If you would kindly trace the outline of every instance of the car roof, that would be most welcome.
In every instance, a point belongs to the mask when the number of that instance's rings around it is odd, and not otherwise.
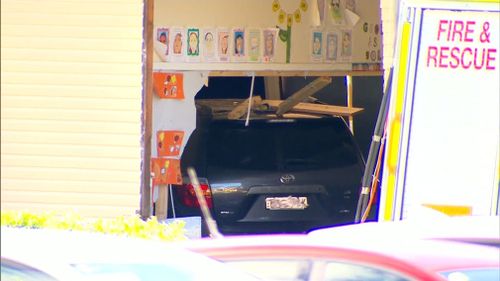
[[[353,237],[360,237],[368,233],[373,237],[403,237],[439,239],[488,245],[500,247],[500,216],[458,216],[454,217],[444,216],[434,216],[423,219],[410,219],[397,221],[371,222],[339,226],[327,227],[310,231],[308,235],[318,236]]]
[[[74,265],[105,264],[126,264],[159,265],[173,269],[174,273],[187,274],[195,279],[205,276],[216,276],[220,280],[233,280],[234,275],[249,281],[254,279],[221,263],[196,253],[182,249],[168,247],[168,242],[126,237],[121,236],[80,231],[68,231],[48,229],[34,229],[2,227],[1,232],[1,251],[2,259],[21,263],[41,270],[61,280],[73,280],[82,277],[74,269]],[[193,271],[193,267],[197,267],[200,271]]]
[[[199,239],[186,245],[189,249],[219,258],[230,259],[244,259],[244,257],[262,258],[275,256],[276,257],[287,255],[296,257],[335,258],[343,259],[349,256],[360,262],[375,262],[384,266],[393,266],[397,264],[407,270],[425,272],[438,272],[464,268],[498,267],[498,248],[475,245],[449,241],[418,239],[403,237],[397,240],[393,239],[377,239],[371,238],[369,233],[365,233],[365,237],[361,240],[344,238],[338,239],[334,236],[312,236],[299,234],[251,235],[233,236],[220,239]]]

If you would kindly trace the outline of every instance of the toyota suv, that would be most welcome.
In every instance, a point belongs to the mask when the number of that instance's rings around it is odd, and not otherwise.
[[[181,169],[184,175],[184,184],[174,186],[172,190],[173,204],[168,208],[171,215],[173,208],[177,217],[200,215],[199,204],[186,172],[187,167],[193,167],[197,173],[204,196],[222,234],[273,233],[303,233],[319,227],[353,223],[364,166],[363,156],[343,118],[334,116],[295,114],[279,116],[267,111],[252,111],[247,127],[245,118],[234,120],[228,119],[228,109],[215,109],[218,100],[197,100],[197,127],[189,138],[181,158]]]

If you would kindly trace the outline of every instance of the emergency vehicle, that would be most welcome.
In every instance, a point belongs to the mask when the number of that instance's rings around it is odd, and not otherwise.
[[[382,139],[379,165],[374,170],[380,173],[380,203],[378,213],[378,221],[397,220],[419,216],[420,207],[429,207],[449,215],[490,215],[499,214],[499,170],[500,92],[499,53],[500,1],[413,1],[401,1],[399,12],[393,71],[388,92],[384,134],[373,137]],[[365,195],[368,189],[363,186]]]

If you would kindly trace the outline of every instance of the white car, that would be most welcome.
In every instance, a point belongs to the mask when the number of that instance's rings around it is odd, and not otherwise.
[[[118,280],[122,281],[153,280],[176,280],[180,281],[203,280],[257,280],[252,277],[221,263],[201,255],[186,250],[170,248],[168,242],[154,241],[142,239],[76,231],[65,231],[42,229],[10,228],[1,228],[1,281],[26,280],[69,280],[73,281],[86,280]]]

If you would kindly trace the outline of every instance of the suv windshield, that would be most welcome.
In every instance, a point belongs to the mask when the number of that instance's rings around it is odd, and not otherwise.
[[[253,120],[247,128],[240,122],[217,121],[213,123],[209,131],[208,150],[208,162],[211,166],[235,169],[287,171],[324,169],[352,165],[357,163],[357,150],[343,121],[339,118],[327,118],[323,119],[306,119],[294,120],[290,119],[278,120]]]

